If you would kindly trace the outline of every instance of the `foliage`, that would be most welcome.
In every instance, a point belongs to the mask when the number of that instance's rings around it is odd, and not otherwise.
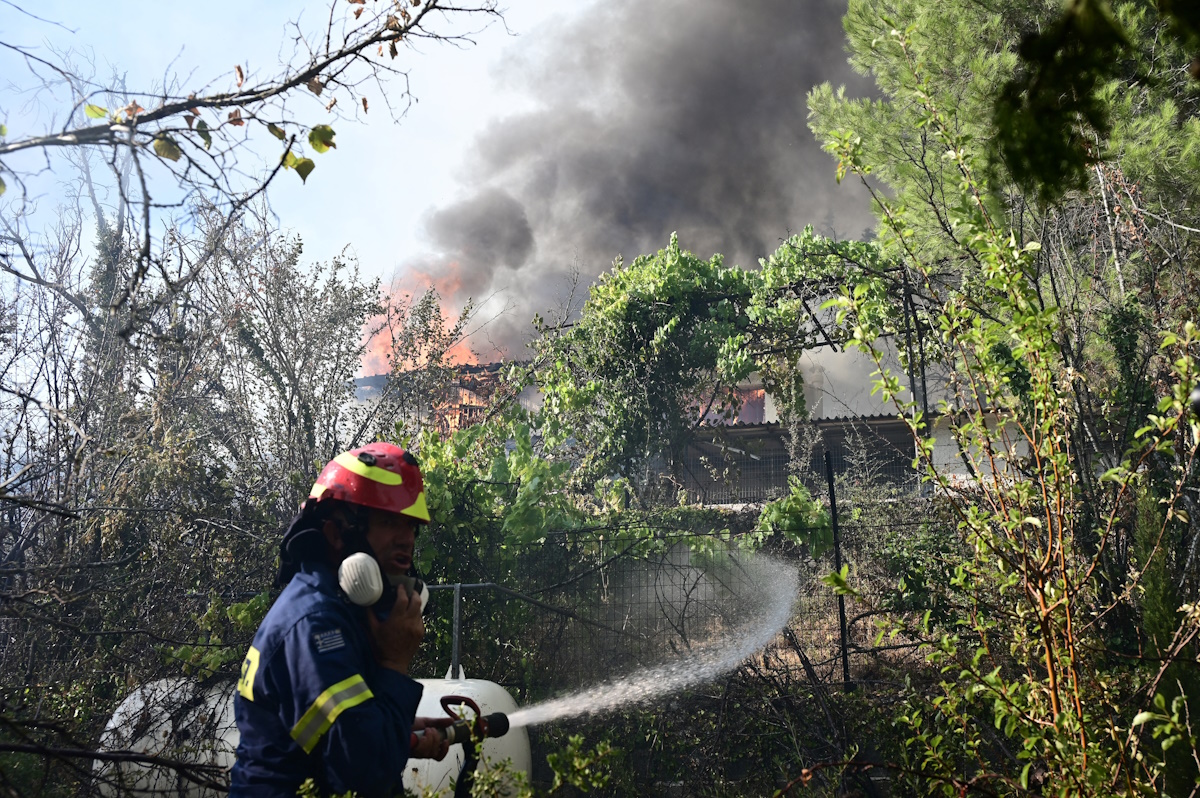
[[[1159,674],[1159,688],[1154,697],[1155,711],[1146,710],[1134,722],[1153,723],[1153,738],[1160,741],[1164,768],[1164,793],[1171,795],[1188,795],[1200,774],[1196,759],[1197,743],[1189,726],[1196,696],[1200,696],[1200,674],[1193,665],[1196,650],[1194,644],[1180,650],[1181,656],[1171,656],[1180,613],[1186,611],[1178,576],[1185,567],[1178,542],[1184,531],[1180,523],[1164,524],[1164,515],[1157,496],[1144,491],[1137,499],[1134,519],[1133,544],[1136,549],[1136,561],[1141,571],[1141,620],[1144,648],[1151,657],[1167,659],[1169,663]]]
[[[896,590],[884,599],[883,605],[889,612],[926,614],[929,622],[941,627],[951,626],[968,608],[953,583],[954,566],[966,553],[940,524],[925,522],[916,529],[906,529],[887,536],[876,553],[888,570]]]
[[[834,545],[830,514],[822,505],[814,500],[809,492],[799,479],[793,476],[789,480],[790,493],[783,498],[766,504],[761,511],[756,529],[756,535],[759,542],[768,535],[779,534],[796,544],[804,543],[813,558],[819,557]]]
[[[524,681],[532,671],[554,661],[555,651],[545,627],[586,623],[604,609],[581,604],[570,586],[604,580],[628,563],[666,561],[681,543],[694,570],[727,556],[730,547],[750,538],[741,527],[733,534],[730,517],[714,509],[670,506],[643,509],[627,506],[623,492],[602,481],[590,494],[573,488],[572,462],[535,435],[542,421],[514,408],[492,414],[490,422],[457,431],[445,438],[428,429],[415,441],[426,477],[425,488],[433,523],[422,533],[417,549],[417,566],[432,584],[493,583],[540,599],[540,607],[498,589],[463,592],[461,628],[472,630],[473,643],[462,647],[462,664],[469,674],[502,682]],[[431,617],[417,668],[442,674],[450,657],[452,641],[448,593],[434,599],[442,611]],[[602,660],[579,663],[580,674],[605,678]],[[693,613],[684,606],[674,628],[686,638]],[[638,638],[621,645],[654,645],[655,640]],[[643,619],[625,619],[636,630]],[[559,609],[558,618],[544,613]]]
[[[748,328],[745,333],[728,341],[722,351],[723,359],[758,373],[765,388],[774,397],[784,423],[807,418],[800,360],[805,353],[824,344],[841,344],[841,332],[819,318],[820,304],[831,292],[846,284],[861,284],[882,297],[895,288],[884,276],[895,268],[872,242],[836,241],[816,235],[811,227],[806,227],[801,234],[788,237],[770,257],[762,259],[756,272],[748,272],[745,278],[752,292],[745,306]]]
[[[913,689],[896,719],[908,742],[903,763],[913,790],[955,795],[973,791],[1014,795],[1033,788],[1078,795],[1147,792],[1163,788],[1164,762],[1143,748],[1139,727],[1153,718],[1170,740],[1187,742],[1157,691],[1153,668],[1142,668],[1133,683],[1108,663],[1102,627],[1096,622],[1117,608],[1137,583],[1137,575],[1109,594],[1103,562],[1123,541],[1132,498],[1144,483],[1160,489],[1164,523],[1189,517],[1179,508],[1197,446],[1200,425],[1190,419],[1186,398],[1196,378],[1190,354],[1197,334],[1189,321],[1179,334],[1163,332],[1161,358],[1170,375],[1166,392],[1117,464],[1105,471],[1096,489],[1089,484],[1096,457],[1074,443],[1081,422],[1080,371],[1064,367],[1063,330],[1069,308],[1056,307],[1041,293],[1041,247],[1005,227],[972,137],[956,120],[966,104],[954,104],[949,83],[932,80],[939,46],[928,39],[934,31],[877,20],[869,56],[874,65],[888,64],[888,87],[941,158],[940,182],[951,198],[937,209],[947,241],[928,247],[929,209],[879,195],[884,250],[902,254],[921,277],[928,322],[938,331],[950,388],[940,409],[975,477],[971,490],[961,493],[934,457],[934,439],[884,360],[880,300],[856,285],[834,301],[840,324],[879,367],[877,389],[912,425],[921,470],[956,511],[959,530],[972,556],[955,568],[952,584],[972,598],[966,617],[944,630],[894,614],[881,629],[924,637],[928,663],[941,671],[941,684],[929,692]],[[846,131],[827,138],[845,173],[864,175],[889,151]],[[947,247],[957,248],[956,262],[970,266],[958,282],[944,282],[940,274]],[[817,93],[813,107],[837,115],[829,94]],[[1187,618],[1175,630],[1176,643],[1194,634]],[[1156,705],[1157,715],[1137,715],[1129,706]],[[855,24],[868,24],[867,14],[851,8]],[[1167,664],[1183,653],[1178,645],[1170,650]],[[851,591],[844,572],[834,581]]]
[[[461,391],[461,370],[455,360],[455,351],[464,347],[464,339],[474,314],[474,306],[469,300],[455,319],[448,319],[436,290],[430,289],[414,300],[410,295],[392,295],[369,330],[372,347],[382,348],[386,356],[387,379],[381,391],[370,397],[374,417],[394,422],[397,435],[415,437],[427,426],[442,432],[448,432],[454,423]]]
[[[463,653],[469,675],[518,684],[554,663],[548,650],[575,625],[604,636],[649,630],[621,665],[689,642],[694,618],[658,594],[657,626],[588,615],[573,587],[608,583],[633,558],[698,573],[739,541],[778,551],[801,541],[815,558],[829,545],[829,518],[798,481],[748,526],[715,509],[676,506],[681,453],[697,431],[714,432],[737,411],[736,384],[757,371],[791,423],[805,417],[801,357],[819,345],[852,343],[877,363],[880,390],[910,425],[932,498],[887,504],[855,495],[843,510],[874,533],[826,583],[864,609],[849,625],[879,619],[876,644],[851,643],[898,678],[873,695],[832,695],[795,635],[715,686],[654,714],[630,713],[590,752],[576,736],[561,741],[555,789],[637,789],[640,746],[664,760],[658,774],[718,793],[812,782],[832,792],[854,771],[855,741],[877,741],[911,793],[1187,793],[1194,778],[1197,602],[1194,454],[1199,431],[1185,400],[1196,379],[1194,310],[1200,131],[1179,41],[1162,34],[1185,13],[1120,2],[1101,20],[1106,47],[1081,48],[1082,23],[1109,6],[1087,3],[854,0],[846,20],[855,65],[876,77],[881,97],[860,102],[824,86],[810,96],[813,127],[839,159],[838,177],[861,176],[878,197],[882,235],[874,242],[833,242],[804,229],[750,270],[688,253],[674,235],[665,250],[617,265],[596,284],[577,324],[546,328],[528,378],[546,397],[538,414],[505,404],[526,382],[506,386],[482,423],[455,430],[438,418],[460,375],[450,358],[471,313],[448,321],[435,293],[385,306],[349,261],[301,267],[301,243],[231,218],[228,206],[194,205],[194,226],[172,231],[170,253],[97,202],[97,257],[84,264],[79,223],[68,224],[54,263],[30,262],[0,309],[4,527],[0,534],[1,736],[83,751],[119,693],[160,673],[226,674],[264,607],[275,536],[324,460],[360,441],[388,436],[420,452],[433,522],[421,535],[418,562],[431,583],[490,582],[538,596],[538,605],[491,593],[464,602],[464,624],[476,631]],[[306,178],[317,160],[299,157],[298,139],[318,154],[335,145],[334,127],[240,114],[220,130],[189,110],[110,113],[108,100],[83,104],[81,134],[103,137],[126,121],[163,169],[183,169],[246,123],[286,143],[284,164]],[[938,444],[952,443],[971,476],[953,479],[935,452],[934,426],[892,372],[888,339],[912,328],[928,334],[930,364],[945,380]],[[361,330],[388,335],[390,383],[377,404],[354,403],[352,380],[365,349]],[[451,648],[449,611],[433,616],[420,666],[440,673]],[[42,775],[34,758],[0,764],[27,793]],[[618,660],[582,655],[579,676],[608,676]],[[1027,123],[1034,108],[1067,147],[1034,149],[1045,128]],[[69,792],[83,776],[66,774],[44,789]]]
[[[566,748],[547,757],[554,774],[553,791],[567,784],[586,792],[603,789],[607,786],[609,778],[603,767],[604,763],[613,753],[612,747],[606,742],[600,742],[591,750],[584,750],[584,738],[580,735],[571,735]]]
[[[1125,3],[1115,12],[1145,73],[1164,78],[1139,84],[1124,64],[1075,84],[1077,106],[1050,106],[1076,137],[1081,120],[1104,138],[1066,197],[1049,183],[1031,185],[1017,158],[995,160],[996,98],[1023,73],[1020,37],[1038,24],[1055,36],[1053,3],[947,3],[852,2],[846,22],[855,62],[877,78],[883,98],[854,102],[826,87],[812,95],[813,127],[839,158],[839,175],[869,176],[882,210],[879,242],[830,242],[805,229],[752,271],[698,258],[678,245],[616,267],[594,287],[577,325],[545,328],[533,379],[547,397],[543,413],[418,441],[431,471],[430,496],[439,523],[421,549],[432,568],[542,588],[549,572],[569,583],[605,566],[606,536],[621,532],[636,553],[664,550],[666,529],[723,526],[688,507],[678,517],[652,504],[673,494],[653,481],[657,471],[673,477],[681,448],[702,423],[733,414],[735,382],[757,370],[793,419],[804,415],[800,356],[818,344],[851,342],[876,360],[882,393],[912,425],[920,467],[936,493],[930,513],[904,531],[890,531],[827,583],[867,608],[857,619],[881,618],[874,651],[924,651],[923,662],[903,663],[902,704],[873,707],[874,735],[890,716],[898,738],[882,740],[898,777],[915,793],[1130,792],[1169,788],[1162,745],[1190,756],[1189,700],[1162,687],[1168,669],[1190,657],[1194,612],[1175,613],[1196,591],[1188,553],[1194,541],[1188,492],[1197,429],[1184,415],[1195,333],[1183,324],[1191,291],[1193,188],[1180,180],[1196,153],[1186,87],[1162,70],[1154,20]],[[971,476],[965,487],[935,458],[931,426],[891,372],[885,340],[909,326],[932,333],[930,359],[945,375],[947,390],[939,414]],[[734,722],[722,699],[715,724],[653,720],[644,732],[677,772],[718,783],[693,759]],[[765,510],[756,534],[823,526],[816,503],[798,490]],[[834,701],[807,671],[801,684],[826,711],[829,767],[855,755]],[[792,726],[762,767],[810,774],[814,747]],[[516,649],[524,669],[537,653],[521,634],[535,616],[506,610],[513,636],[484,645],[483,668]],[[803,713],[787,705],[788,689],[765,696],[783,668],[764,664],[756,674],[762,713],[790,725]],[[1148,641],[1136,631],[1141,618],[1165,623],[1163,667],[1125,652]],[[1167,591],[1155,561],[1160,551],[1182,570],[1179,594]],[[882,596],[861,583],[868,573],[895,580],[900,588]],[[1139,496],[1152,496],[1163,514],[1134,523]],[[840,287],[841,298],[826,310],[812,306]],[[1076,169],[1048,148],[1054,169]],[[946,513],[960,536],[946,539]]]
[[[576,496],[566,489],[571,463],[536,454],[530,425],[520,412],[513,409],[491,426],[471,426],[442,439],[436,432],[427,430],[416,443],[427,476],[426,492],[432,518],[430,545],[421,547],[419,565],[433,575],[443,568],[462,577],[490,577],[505,582],[516,565],[506,545],[544,542],[549,533],[567,531],[580,527],[586,518]],[[503,558],[473,569],[460,558],[491,550]]]
[[[259,485],[258,492],[275,500],[275,513],[284,518],[297,507],[311,484],[310,473],[314,463],[326,461],[347,448],[372,438],[382,425],[365,407],[355,407],[354,381],[365,350],[361,332],[369,319],[381,310],[378,281],[363,281],[355,264],[341,259],[301,268],[301,241],[262,233],[269,245],[255,248],[247,240],[250,232],[240,228],[227,244],[226,277],[212,288],[211,303],[225,309],[227,329],[217,342],[248,367],[242,374],[230,375],[222,422],[236,421],[240,429],[263,430],[254,436],[242,432],[241,440],[224,439],[236,458],[252,457],[277,469],[276,477]]]
[[[745,324],[736,304],[746,290],[746,273],[724,267],[719,256],[706,261],[683,249],[674,234],[668,247],[651,256],[641,256],[628,266],[619,261],[593,285],[579,321],[568,328],[544,331],[538,359],[542,364],[537,379],[545,398],[546,433],[552,443],[570,436],[577,438],[581,479],[594,480],[617,475],[636,487],[648,487],[651,464],[660,456],[669,475],[677,475],[680,457],[692,431],[708,417],[726,418],[736,412],[736,400],[730,389],[749,374],[750,363],[722,360],[721,355]]]
[[[1152,62],[1161,59],[1178,64],[1191,59],[1190,76],[1194,82],[1200,75],[1196,46],[1200,43],[1200,13],[1187,4],[1169,2],[1154,4],[1100,0],[1078,0],[1065,4],[1038,27],[1030,25],[1019,43],[1020,66],[999,91],[994,107],[995,154],[1021,188],[1044,202],[1060,198],[1068,190],[1086,187],[1090,169],[1104,157],[1099,144],[1109,134],[1114,85],[1124,82],[1154,83],[1173,82],[1179,87],[1179,76],[1171,79]],[[1147,64],[1134,41],[1149,28],[1155,30],[1157,42]],[[1193,104],[1197,92],[1185,90]]]
[[[5,523],[0,533],[0,673],[0,724],[30,748],[15,756],[57,765],[44,789],[69,789],[81,772],[61,765],[92,746],[115,703],[133,686],[186,671],[205,677],[231,675],[267,605],[278,531],[310,486],[316,462],[351,444],[354,434],[375,436],[369,417],[351,403],[354,370],[362,351],[361,327],[378,305],[377,286],[362,282],[348,263],[302,266],[299,241],[239,226],[222,234],[219,219],[194,240],[177,235],[174,257],[185,261],[220,243],[219,270],[163,296],[157,312],[143,317],[139,336],[121,337],[128,317],[109,312],[110,300],[137,261],[119,223],[100,207],[100,249],[95,259],[64,258],[53,277],[80,288],[88,303],[77,309],[57,293],[25,288],[8,297],[13,347],[6,361],[0,403],[6,438],[1,461]],[[64,227],[63,253],[79,252],[80,225]],[[66,753],[38,758],[37,746]],[[60,690],[70,692],[69,702],[51,698]]]
[[[235,603],[226,607],[216,593],[211,594],[209,607],[204,614],[193,619],[199,635],[195,643],[164,647],[164,656],[181,664],[183,673],[205,678],[228,670],[228,666],[241,660],[246,654],[240,642],[253,635],[270,606],[270,595],[264,591],[248,601]],[[229,635],[222,630],[228,625],[229,631],[238,637],[237,647],[226,645],[223,638]]]
[[[1110,133],[1107,109],[1099,88],[1123,72],[1122,56],[1128,40],[1103,0],[1083,0],[1069,4],[1058,18],[1052,20],[1041,30],[1030,30],[1020,44],[1021,67],[999,92],[995,107],[996,148],[1016,183],[1026,190],[1038,191],[1041,201],[1053,200],[1066,189],[1086,187],[1089,168],[1100,160],[1094,142]]]
[[[819,303],[841,285],[851,283],[882,298],[899,294],[895,266],[874,244],[829,240],[808,229],[789,238],[755,270],[725,266],[718,255],[706,261],[681,248],[677,236],[654,256],[641,256],[628,266],[619,262],[594,285],[577,323],[562,328],[543,328],[532,378],[545,396],[541,431],[550,445],[569,443],[579,465],[574,482],[585,492],[602,479],[615,478],[629,486],[641,503],[673,496],[680,482],[683,452],[700,430],[720,436],[721,425],[735,418],[739,409],[738,384],[757,374],[789,424],[806,418],[801,356],[815,346],[840,344],[844,336],[819,309]],[[899,319],[899,308],[881,310],[889,318]]]

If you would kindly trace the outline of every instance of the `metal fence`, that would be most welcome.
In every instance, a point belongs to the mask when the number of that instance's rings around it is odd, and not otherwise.
[[[507,687],[522,705],[619,678],[642,667],[667,663],[724,635],[752,616],[763,592],[777,589],[737,563],[738,531],[746,535],[757,515],[757,506],[724,515],[735,535],[717,546],[711,534],[699,529],[660,536],[650,552],[633,537],[615,536],[594,547],[572,549],[569,542],[539,543],[518,556],[529,564],[524,585],[508,585],[507,593],[487,586],[462,590],[459,603],[460,659],[466,676],[493,680]],[[645,710],[640,723],[665,723],[663,712],[679,712],[686,716],[712,711],[714,696],[722,696],[724,714],[741,684],[740,706],[796,702],[798,696],[845,689],[845,682],[869,684],[876,653],[872,647],[875,611],[889,601],[896,581],[878,552],[928,525],[925,501],[903,484],[880,480],[878,468],[864,474],[845,461],[836,480],[842,558],[862,593],[862,600],[846,600],[842,624],[836,595],[820,578],[835,569],[835,551],[814,552],[805,545],[769,542],[765,553],[795,569],[800,580],[791,618],[784,632],[719,686],[687,694],[684,709],[672,698]],[[448,672],[454,601],[449,590],[436,594],[431,643],[418,666],[427,677]],[[685,777],[676,772],[679,753],[659,757],[638,754],[640,794],[652,794]],[[551,728],[534,730],[536,780],[548,781],[543,755],[563,742]],[[568,724],[568,728],[596,733],[627,730],[632,721],[623,716]],[[818,735],[808,742],[813,760],[836,754]],[[806,475],[815,495],[828,502],[828,485],[816,471]],[[751,777],[763,764],[728,766]],[[790,710],[804,716],[818,705],[798,703]],[[864,514],[860,508],[868,497],[874,510]],[[802,722],[822,724],[816,715]]]
[[[739,538],[752,532],[761,505],[755,503],[720,517],[725,529],[656,530],[649,545],[644,535],[614,535],[578,548],[569,541],[539,542],[515,553],[522,565],[521,584],[465,584],[457,600],[459,647],[453,654],[455,599],[447,585],[434,593],[432,629],[437,641],[429,646],[425,669],[435,676],[449,671],[454,657],[469,675],[492,679],[532,697],[572,687],[684,651],[708,630],[729,622],[730,606],[748,603],[762,587],[752,573],[738,565]],[[863,483],[831,456],[841,505],[838,519],[842,557],[854,570],[863,559],[877,559],[874,550],[885,536],[903,536],[905,528],[922,526],[927,522],[910,518],[909,508],[924,502],[910,490],[911,481],[887,480]],[[814,556],[806,546],[776,541],[767,545],[766,552],[799,571],[801,588],[795,607],[794,630],[807,629],[815,646],[830,658],[841,645],[830,646],[827,624],[837,600],[819,579],[835,567],[836,551],[829,549]],[[870,494],[873,501],[893,509],[872,520],[846,520],[858,493]],[[815,469],[804,478],[816,499],[829,507],[828,484]],[[534,633],[527,641],[512,633],[515,628]]]

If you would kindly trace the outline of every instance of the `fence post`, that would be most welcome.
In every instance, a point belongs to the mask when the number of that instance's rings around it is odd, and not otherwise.
[[[842,568],[842,563],[833,470],[831,454],[829,450],[824,450],[824,459],[829,495],[831,520],[834,548],[835,568],[839,573]],[[853,691],[854,685],[850,680],[848,657],[848,637],[844,595],[840,593],[837,596],[840,626],[840,643],[844,686],[847,691]]]
[[[450,679],[459,679],[460,663],[460,637],[462,584],[457,582],[454,586],[454,597],[452,631],[452,649]]]

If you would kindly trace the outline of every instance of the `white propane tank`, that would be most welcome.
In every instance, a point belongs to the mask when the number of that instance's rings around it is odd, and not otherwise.
[[[117,708],[100,737],[99,751],[130,751],[221,768],[227,775],[232,766],[240,736],[234,720],[233,701],[236,685],[222,682],[203,689],[195,679],[179,677],[160,680],[137,687]],[[218,798],[226,794],[183,778],[171,769],[132,762],[110,762],[97,759],[92,766],[96,793],[107,798],[121,796],[192,798]],[[417,715],[436,718],[447,716],[440,704],[442,696],[464,696],[475,701],[485,715],[495,712],[510,714],[518,708],[510,693],[489,680],[461,679],[418,679],[425,688]],[[464,756],[461,745],[453,745],[443,761],[411,760],[404,779],[405,787],[418,794],[427,786],[449,795],[451,781],[458,778]],[[530,775],[531,757],[528,734],[524,728],[510,730],[504,737],[487,739],[481,747],[480,763],[510,760],[512,769]]]
[[[417,716],[434,718],[445,717],[447,713],[441,706],[441,698],[451,696],[460,696],[474,700],[484,716],[499,712],[510,715],[518,709],[516,702],[504,688],[492,681],[463,678],[460,669],[459,678],[431,679],[418,679],[425,689],[417,711]],[[453,745],[444,760],[415,759],[410,761],[404,777],[405,789],[419,795],[426,791],[449,795],[452,781],[457,781],[465,756],[461,745]],[[527,780],[531,772],[532,760],[529,738],[526,728],[511,729],[502,737],[485,739],[479,752],[480,769],[507,761],[510,771],[523,773]],[[464,707],[469,716],[471,711]]]
[[[219,683],[203,689],[195,679],[179,677],[158,680],[138,687],[119,705],[100,736],[100,751],[129,751],[179,760],[192,764],[215,765],[227,772],[232,767],[239,736],[234,719],[233,703],[234,687],[231,683]],[[103,796],[151,795],[184,798],[217,798],[225,792],[205,787],[183,778],[175,770],[133,762],[111,762],[97,759],[92,767],[96,792]]]

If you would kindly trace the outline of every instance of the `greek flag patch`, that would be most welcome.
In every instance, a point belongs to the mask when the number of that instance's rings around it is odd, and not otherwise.
[[[336,629],[328,631],[315,633],[312,635],[314,645],[318,653],[325,653],[343,648],[345,644],[343,633],[341,629]]]

